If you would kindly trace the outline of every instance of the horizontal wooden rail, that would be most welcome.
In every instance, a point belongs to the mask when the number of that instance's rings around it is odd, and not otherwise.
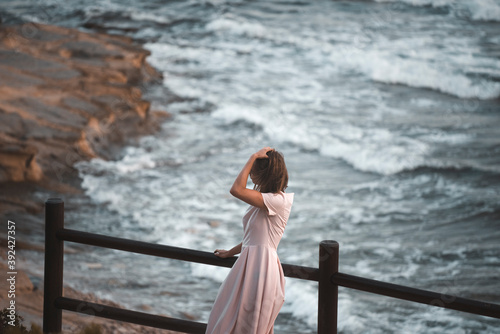
[[[96,246],[130,252],[161,257],[224,267],[232,267],[237,257],[223,259],[216,256],[213,253],[177,247],[126,239],[91,233],[68,229],[59,229],[56,233],[58,239],[61,240]],[[286,264],[282,264],[284,272],[287,277],[296,278],[307,280],[318,281],[319,277],[319,269],[310,267]]]
[[[424,304],[476,314],[500,319],[500,305],[438,293],[379,281],[341,273],[336,273],[331,278],[332,283],[341,286],[354,289],[395,298]]]
[[[62,309],[122,321],[159,328],[188,333],[205,333],[206,324],[134,311],[68,298],[62,296],[63,276],[63,263],[64,241],[72,242],[142,254],[231,268],[238,257],[222,259],[212,253],[189,249],[120,238],[74,230],[64,228],[64,202],[57,198],[46,200],[46,232],[45,249],[43,333],[60,332],[62,327]],[[414,302],[500,319],[500,305],[433,292],[374,280],[341,273],[338,272],[338,243],[334,241],[322,241],[320,245],[319,268],[282,264],[284,273],[288,277],[318,282],[318,334],[336,334],[338,292],[336,287],[340,286]]]
[[[409,301],[461,311],[500,319],[500,305],[433,292],[379,281],[341,273],[335,273],[331,279],[332,283],[340,286]],[[177,247],[150,243],[67,229],[61,229],[55,235],[61,240],[143,254],[186,261],[225,267],[232,267],[237,258],[235,257],[224,259],[217,257],[212,253]],[[315,268],[286,264],[281,264],[287,277],[318,281],[319,275],[319,269]]]
[[[113,307],[101,304],[63,297],[56,298],[54,303],[57,308],[99,317],[142,325],[169,330],[187,333],[202,334],[206,332],[206,324],[197,322],[167,317]]]

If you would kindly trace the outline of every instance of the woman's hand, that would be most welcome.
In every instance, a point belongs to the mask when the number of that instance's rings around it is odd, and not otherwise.
[[[222,249],[217,249],[214,251],[214,255],[221,258],[227,258],[232,256],[229,251]]]
[[[217,249],[214,251],[214,255],[221,258],[226,258],[231,257],[235,255],[240,253],[242,248],[242,243],[240,243],[232,248],[231,250]]]
[[[269,158],[266,153],[273,150],[271,147],[265,147],[263,148],[254,154],[257,159],[268,158]]]

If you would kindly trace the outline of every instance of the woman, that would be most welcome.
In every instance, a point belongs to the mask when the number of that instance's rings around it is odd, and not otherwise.
[[[217,249],[214,253],[217,257],[226,258],[241,253],[219,290],[217,297],[210,315],[206,333],[213,334],[244,334],[248,333],[257,334],[264,334],[273,333],[274,322],[284,302],[285,279],[276,250],[285,228],[290,212],[293,200],[293,194],[284,194],[288,181],[288,175],[283,156],[278,152],[268,146],[251,155],[251,156],[235,180],[229,193],[250,205],[243,218],[244,237],[242,242],[230,250]],[[246,188],[248,175],[255,185],[253,190]]]

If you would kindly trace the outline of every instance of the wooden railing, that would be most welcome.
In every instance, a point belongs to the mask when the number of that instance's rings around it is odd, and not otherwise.
[[[223,259],[216,257],[213,253],[119,238],[73,230],[64,228],[64,204],[61,199],[51,198],[45,202],[45,251],[43,333],[59,333],[62,329],[62,309],[87,314],[90,308],[95,316],[158,328],[187,333],[204,333],[207,325],[202,323],[139,312],[65,297],[62,295],[63,287],[63,265],[64,241],[73,242],[124,251],[224,267],[232,267],[237,257]],[[341,286],[396,298],[500,319],[500,305],[427,291],[378,281],[346,274],[338,272],[339,246],[336,241],[322,241],[319,246],[319,268],[282,264],[285,276],[318,282],[318,334],[336,334],[337,328],[338,286]]]

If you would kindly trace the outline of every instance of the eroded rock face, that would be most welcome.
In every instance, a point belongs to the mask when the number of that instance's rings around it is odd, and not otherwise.
[[[141,85],[160,80],[162,75],[145,62],[149,52],[133,42],[130,38],[103,34],[90,34],[73,29],[30,23],[22,26],[0,26],[0,182],[44,181],[64,183],[64,175],[77,161],[96,157],[111,158],[127,139],[149,132],[158,124],[149,113],[150,103],[142,99]]]
[[[73,167],[75,162],[96,157],[107,159],[114,157],[128,139],[152,132],[161,124],[158,118],[168,117],[168,113],[150,112],[150,103],[142,99],[142,85],[161,80],[161,75],[145,62],[148,52],[128,38],[103,34],[90,34],[71,29],[39,24],[28,24],[21,26],[3,26],[0,21],[0,215],[5,214],[5,218],[16,222],[17,249],[43,252],[43,201],[35,193],[40,189],[48,189],[52,196],[79,190]],[[17,292],[16,302],[27,323],[35,322],[41,324],[43,305],[43,291],[34,285],[44,278],[31,281],[33,272],[19,270],[16,285]],[[82,322],[99,321],[104,333],[159,333],[164,331],[151,328],[87,317],[64,315],[63,332],[72,333],[79,332]],[[65,287],[65,295],[75,298],[99,301],[93,296]],[[5,284],[0,284],[0,305],[6,301]],[[0,247],[6,247],[6,233],[0,233]],[[0,255],[0,270],[6,270],[1,265],[7,261]],[[19,265],[24,261],[19,257]]]

